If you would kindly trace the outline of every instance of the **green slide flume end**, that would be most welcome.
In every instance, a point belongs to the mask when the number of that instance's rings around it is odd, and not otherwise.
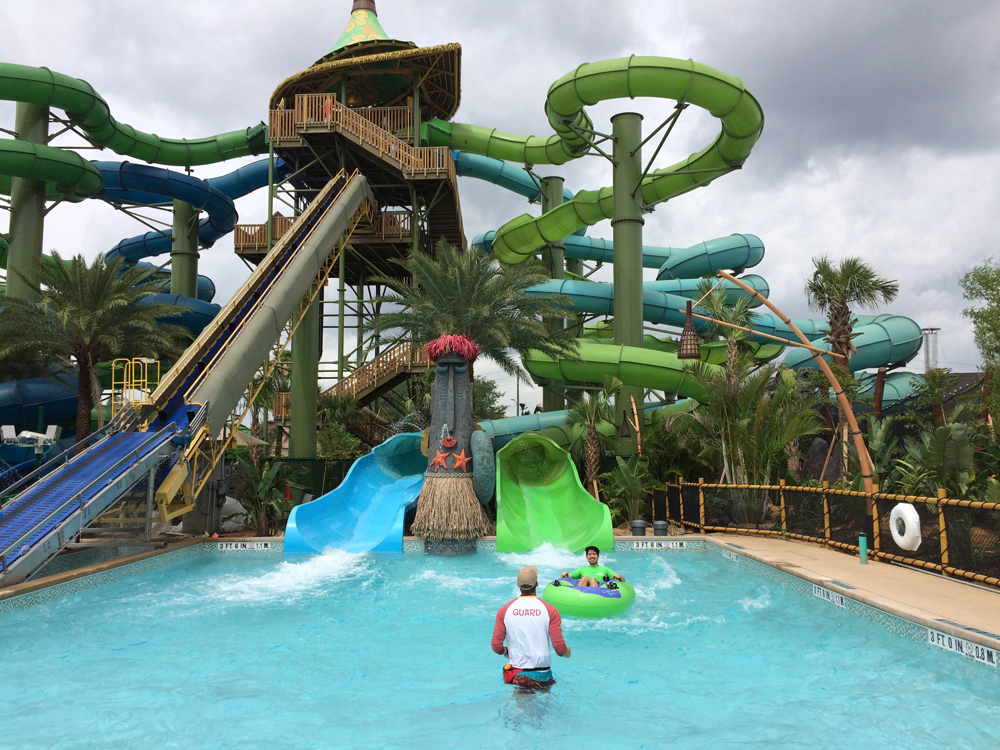
[[[670,58],[634,56],[581,65],[551,85],[544,108],[556,135],[547,138],[517,136],[478,126],[432,121],[425,130],[429,145],[445,145],[516,163],[557,165],[585,154],[589,148],[581,135],[592,128],[584,107],[612,99],[645,97],[666,98],[705,109],[721,121],[721,131],[710,146],[669,167],[652,171],[641,181],[643,203],[651,206],[702,186],[742,165],[762,132],[764,119],[761,107],[739,79],[700,63]],[[503,262],[516,264],[549,242],[555,242],[584,227],[612,217],[612,188],[592,191],[581,191],[571,200],[538,217],[523,214],[499,228],[493,241],[493,253]]]
[[[548,543],[577,553],[590,544],[609,551],[613,545],[613,531],[608,506],[594,499],[583,487],[570,455],[550,439],[529,433],[509,442],[497,454],[497,525],[496,540],[498,552],[526,552]]]

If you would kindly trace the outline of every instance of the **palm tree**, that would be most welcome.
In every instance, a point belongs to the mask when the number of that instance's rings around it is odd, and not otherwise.
[[[812,259],[815,269],[805,288],[808,301],[811,307],[827,314],[829,332],[825,340],[831,344],[831,350],[846,357],[843,364],[848,364],[851,354],[857,351],[851,340],[857,336],[852,331],[855,321],[851,308],[857,306],[874,309],[895,300],[899,291],[898,282],[878,277],[873,268],[858,256],[843,258],[839,264],[832,263],[826,255]]]
[[[119,357],[171,358],[179,355],[190,336],[186,329],[162,321],[182,313],[176,306],[158,303],[142,304],[145,299],[162,290],[162,283],[153,278],[153,269],[124,268],[121,258],[109,260],[100,254],[89,267],[81,255],[65,261],[53,252],[53,263],[40,265],[34,274],[22,277],[39,299],[38,303],[8,298],[0,315],[0,361],[33,363],[49,372],[73,372],[78,380],[77,442],[89,436],[94,396],[94,367],[99,362]]]
[[[569,411],[565,420],[567,427],[581,427],[577,437],[570,446],[571,453],[577,461],[583,453],[584,477],[584,485],[595,498],[599,499],[596,481],[600,468],[601,455],[613,451],[617,443],[616,434],[599,431],[599,425],[609,424],[614,428],[614,396],[622,384],[617,379],[613,379],[602,391],[585,393],[582,399],[576,402]]]
[[[741,295],[734,301],[729,301],[730,291],[720,287],[713,289],[710,281],[706,279],[700,282],[698,290],[701,301],[696,306],[719,323],[749,327],[756,317],[751,307],[752,300],[749,296]],[[746,341],[750,334],[745,331],[725,325],[711,324],[708,332],[718,336],[727,343],[727,356],[726,369],[729,373],[734,371],[738,355],[741,350],[740,343]]]
[[[412,531],[432,542],[469,541],[487,531],[489,523],[474,492],[472,474],[467,472],[473,428],[473,363],[480,354],[497,363],[503,371],[524,381],[528,377],[511,352],[524,356],[531,349],[550,356],[576,359],[574,334],[568,329],[548,330],[542,318],[564,318],[570,314],[570,302],[562,296],[528,294],[527,289],[548,280],[536,260],[507,267],[479,252],[462,253],[442,241],[435,246],[435,257],[418,251],[398,263],[403,274],[412,278],[412,286],[385,276],[373,280],[391,290],[374,301],[396,311],[381,314],[369,323],[369,329],[385,338],[389,345],[407,342],[414,346],[428,345],[428,357],[437,363],[432,400],[428,474],[421,490]]]
[[[548,276],[538,263],[530,260],[514,265],[502,265],[490,256],[479,252],[461,253],[442,240],[436,244],[434,257],[422,252],[414,252],[407,259],[396,262],[412,280],[412,285],[406,285],[396,278],[380,277],[371,281],[386,285],[391,291],[376,298],[375,302],[401,308],[394,312],[383,313],[369,322],[368,329],[383,336],[388,345],[406,342],[419,347],[447,334],[461,334],[475,343],[483,356],[495,362],[506,373],[527,382],[528,376],[512,355],[512,351],[522,356],[532,349],[553,357],[575,358],[575,338],[571,329],[548,330],[540,318],[571,316],[573,304],[563,295],[526,294],[528,288],[548,281]]]

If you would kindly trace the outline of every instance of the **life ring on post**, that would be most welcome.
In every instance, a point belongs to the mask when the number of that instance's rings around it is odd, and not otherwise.
[[[919,548],[921,541],[920,519],[916,510],[911,504],[899,503],[892,509],[890,517],[890,529],[894,541],[902,550],[914,551]]]

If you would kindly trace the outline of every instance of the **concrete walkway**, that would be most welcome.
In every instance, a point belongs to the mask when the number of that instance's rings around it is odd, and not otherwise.
[[[711,534],[674,536],[669,539],[701,540],[727,548],[745,556],[889,613],[938,630],[1000,651],[1000,591],[994,591],[897,565],[874,561],[862,566],[857,557],[809,543],[746,535]]]

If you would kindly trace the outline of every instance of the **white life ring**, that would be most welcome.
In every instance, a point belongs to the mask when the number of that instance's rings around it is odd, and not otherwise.
[[[916,510],[911,504],[899,503],[893,509],[890,516],[890,529],[894,541],[902,550],[914,551],[919,548],[921,541],[920,519]]]

